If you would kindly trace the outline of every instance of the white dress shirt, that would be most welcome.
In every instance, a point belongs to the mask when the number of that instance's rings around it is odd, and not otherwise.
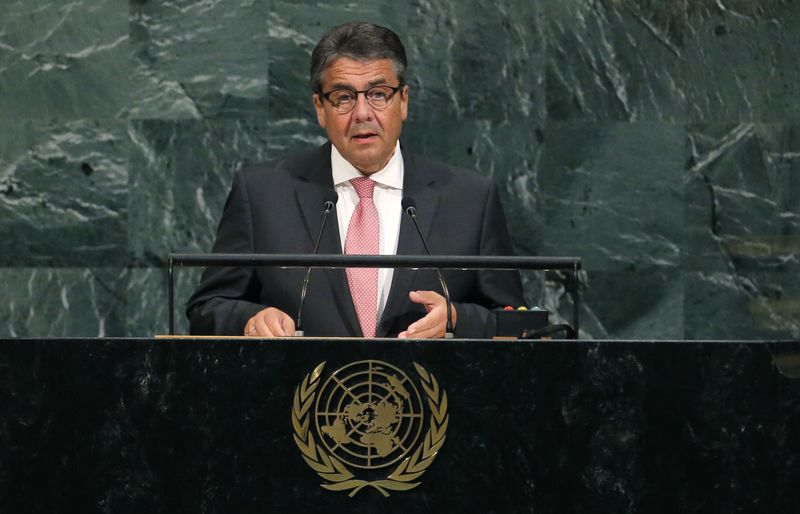
[[[384,168],[367,177],[376,182],[373,198],[380,219],[380,240],[379,249],[381,255],[396,255],[402,211],[401,205],[404,168],[400,147],[398,141],[393,155]],[[344,252],[347,231],[351,217],[359,200],[356,190],[349,181],[364,176],[338,152],[335,146],[331,145],[331,157],[332,173],[335,190],[338,195],[338,201],[336,206],[341,246]],[[379,321],[386,304],[393,275],[393,268],[378,268],[378,310],[377,315]]]

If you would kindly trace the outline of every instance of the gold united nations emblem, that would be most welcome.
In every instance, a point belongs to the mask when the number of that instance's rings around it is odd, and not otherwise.
[[[364,360],[349,364],[335,371],[323,381],[324,361],[307,375],[295,390],[292,412],[294,439],[306,463],[325,480],[321,487],[334,491],[349,491],[351,497],[366,487],[373,487],[387,497],[391,491],[410,490],[420,485],[419,479],[433,461],[444,442],[448,421],[446,392],[440,388],[435,377],[418,364],[414,363],[422,390],[422,395],[413,380],[400,369],[390,364],[374,360]]]

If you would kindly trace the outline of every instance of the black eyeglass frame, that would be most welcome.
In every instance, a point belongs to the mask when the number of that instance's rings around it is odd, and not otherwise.
[[[329,102],[335,110],[341,114],[345,114],[350,112],[354,109],[357,102],[359,93],[364,94],[366,102],[374,109],[380,111],[384,110],[390,106],[394,97],[405,85],[402,81],[397,87],[393,87],[386,84],[381,84],[373,86],[365,90],[356,90],[349,88],[337,88],[326,93],[318,92],[319,96]],[[345,111],[339,111],[336,105],[330,100],[329,96],[338,91],[348,91],[355,94],[355,99],[351,108]],[[367,93],[371,90],[379,87],[384,88],[388,88],[393,92],[387,96],[387,102],[385,106],[381,107],[374,106],[370,101]]]

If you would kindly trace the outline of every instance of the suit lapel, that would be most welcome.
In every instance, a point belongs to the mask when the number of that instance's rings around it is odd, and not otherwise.
[[[331,147],[329,142],[318,150],[319,154],[312,159],[308,169],[299,170],[295,173],[298,179],[296,183],[295,196],[307,230],[310,243],[309,252],[313,251],[313,246],[321,226],[324,201],[327,193],[333,190],[330,156]],[[360,334],[360,327],[350,293],[345,270],[340,268],[336,269],[324,268],[324,273],[329,283],[336,306],[345,323],[353,334]],[[318,250],[318,254],[343,254],[342,250],[336,210],[335,208],[328,217]],[[315,306],[319,309],[323,309],[327,306]]]
[[[321,155],[316,159],[310,160],[313,164],[311,168],[298,171],[295,192],[295,197],[305,225],[312,250],[321,225],[323,209],[323,203],[328,192],[333,191],[332,177],[330,171],[330,156],[329,151],[326,158]],[[330,214],[326,223],[326,228],[320,240],[319,254],[332,254],[341,253],[336,213],[334,209]],[[330,148],[328,144],[322,148]]]
[[[403,153],[404,167],[404,176],[403,195],[412,197],[416,203],[417,219],[421,230],[430,245],[430,233],[439,205],[439,191],[434,188],[435,180],[417,167],[413,156],[409,153]],[[378,336],[388,335],[392,328],[403,330],[406,327],[391,327],[392,320],[403,311],[403,306],[408,301],[408,293],[412,290],[418,273],[414,270],[402,268],[395,268],[389,295],[378,329]],[[407,214],[403,213],[399,230],[397,255],[426,255],[426,251],[417,233],[412,220]]]

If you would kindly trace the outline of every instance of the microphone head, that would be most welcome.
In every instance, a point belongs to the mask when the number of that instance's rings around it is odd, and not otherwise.
[[[416,212],[416,208],[414,199],[409,196],[404,196],[401,201],[401,204],[403,211],[412,216],[414,216]]]
[[[335,206],[338,201],[338,195],[334,190],[330,190],[325,193],[323,205],[325,212],[330,212]]]

